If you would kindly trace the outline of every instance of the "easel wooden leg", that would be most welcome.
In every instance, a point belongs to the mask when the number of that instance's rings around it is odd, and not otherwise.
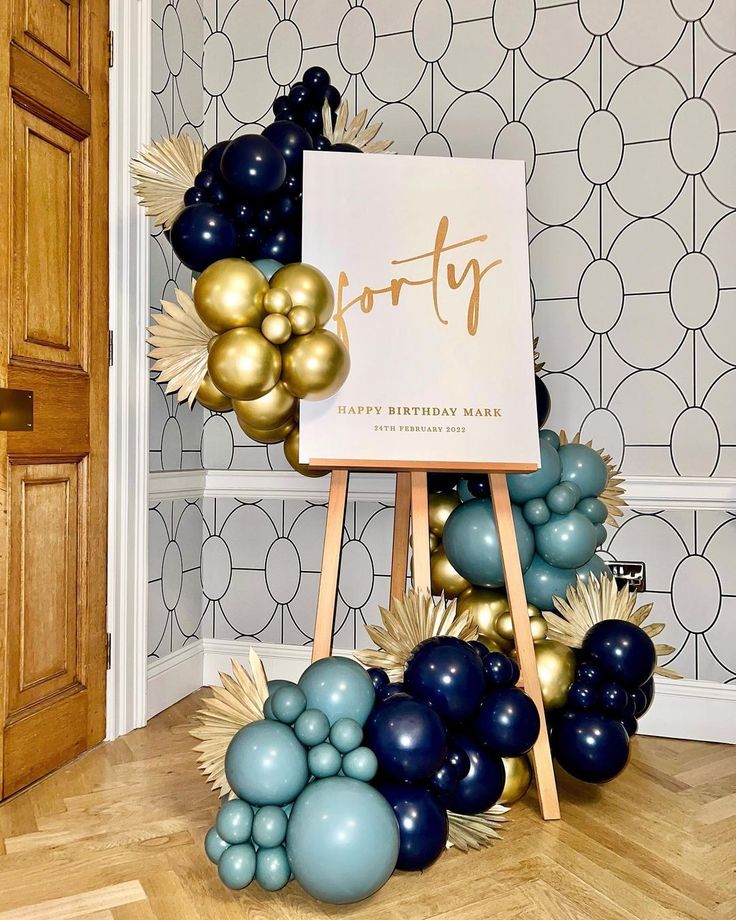
[[[389,602],[403,597],[406,591],[410,515],[411,507],[411,477],[409,473],[399,472],[396,475],[396,494],[394,519],[390,587]]]
[[[524,690],[534,701],[539,712],[541,725],[539,737],[531,753],[542,817],[547,820],[560,818],[559,804],[542,696],[538,676],[533,642],[530,629],[525,592],[506,477],[504,473],[490,473],[489,478],[492,500],[497,523],[501,557],[518,658]]]
[[[411,504],[413,579],[415,590],[429,592],[431,584],[430,562],[429,525],[427,474],[420,472],[411,472]]]
[[[327,516],[313,645],[312,662],[330,656],[332,647],[332,640],[341,552],[343,526],[344,522],[349,474],[347,470],[333,470],[331,474]]]

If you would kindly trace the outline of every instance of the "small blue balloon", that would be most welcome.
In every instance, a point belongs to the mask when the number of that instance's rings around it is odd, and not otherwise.
[[[360,746],[363,736],[363,729],[355,720],[348,718],[343,718],[336,721],[330,730],[329,738],[332,745],[342,754],[346,754]]]
[[[380,689],[377,693],[377,701],[384,702],[399,694],[405,695],[405,688],[403,682],[390,682]]]
[[[256,806],[272,804],[281,805],[294,801],[308,781],[306,752],[290,727],[278,722],[270,721],[252,722],[238,731],[228,746],[225,759],[225,773],[231,787],[237,796]]]
[[[527,601],[542,610],[554,610],[553,596],[564,598],[568,587],[576,582],[576,573],[575,569],[562,569],[550,565],[542,559],[539,555],[535,554],[528,568],[523,575]]]
[[[220,209],[209,203],[201,203],[187,206],[181,211],[172,224],[170,238],[175,254],[186,267],[195,271],[201,271],[214,262],[237,254],[238,237],[235,227],[228,217]]]
[[[540,468],[534,472],[513,474],[507,475],[508,491],[513,503],[522,504],[534,498],[542,498],[560,481],[561,467],[560,458],[557,450],[546,440],[540,438]]]
[[[471,765],[469,756],[465,750],[453,744],[450,744],[444,763],[450,764],[456,771],[459,779],[463,779],[469,772]]]
[[[482,660],[486,658],[490,651],[483,643],[477,640],[469,640],[468,644],[479,656]]]
[[[444,851],[448,833],[448,818],[446,810],[439,804],[429,791],[421,787],[400,783],[381,781],[375,786],[392,807],[399,826],[400,845],[396,868],[405,871],[420,871],[429,867]]]
[[[209,860],[217,865],[223,852],[231,846],[218,835],[216,827],[212,826],[208,831],[205,837],[204,846],[205,852]]]
[[[271,277],[281,268],[283,267],[283,264],[273,259],[257,259],[252,264],[270,281]]]
[[[253,821],[252,835],[253,841],[257,846],[269,848],[279,846],[285,840],[287,829],[288,819],[283,809],[274,805],[267,805],[258,810]]]
[[[532,526],[538,526],[546,523],[550,520],[551,512],[546,502],[542,497],[528,500],[522,507],[522,512],[527,523]]]
[[[218,874],[224,885],[230,889],[240,890],[248,886],[254,879],[256,867],[256,852],[250,842],[229,847],[222,855],[218,863]]]
[[[581,662],[576,671],[576,680],[594,685],[598,685],[602,683],[605,677],[603,669],[597,661],[591,659]]]
[[[579,680],[575,680],[570,687],[568,694],[567,706],[571,709],[583,711],[593,709],[599,703],[600,697],[598,685]]]
[[[581,497],[595,497],[601,494],[605,488],[608,480],[608,469],[606,463],[598,453],[590,447],[579,443],[570,443],[559,447],[559,457],[561,464],[561,480],[565,482],[574,482],[580,489]]]
[[[575,575],[587,583],[588,577],[592,575],[599,579],[603,574],[613,577],[610,567],[598,555],[594,555],[586,564],[576,569]]]
[[[552,430],[548,429],[542,429],[539,433],[540,440],[543,440],[547,442],[556,450],[558,450],[560,446],[560,439],[558,434]]]
[[[467,719],[477,710],[483,696],[485,685],[482,661],[475,651],[466,643],[454,637],[436,636],[425,640],[417,645],[406,663],[404,681],[410,695],[427,704],[439,714],[442,719],[452,722],[461,722]]]
[[[291,875],[291,869],[285,847],[278,845],[270,848],[263,846],[257,851],[255,877],[259,885],[266,891],[278,891],[288,883]]]
[[[608,510],[605,504],[597,498],[593,497],[589,497],[580,500],[575,509],[583,514],[594,524],[604,524],[608,516]]]
[[[601,547],[605,542],[607,538],[607,532],[605,526],[602,524],[595,525],[596,539],[596,548]]]
[[[370,678],[376,692],[388,685],[390,681],[386,671],[380,668],[375,667],[373,668],[369,668],[367,672]]]
[[[325,741],[329,734],[330,728],[329,722],[326,716],[321,711],[314,709],[307,709],[299,716],[294,725],[294,730],[297,737],[305,746],[312,747]]]
[[[635,696],[635,715],[637,719],[641,718],[649,709],[653,703],[655,692],[654,678],[652,677],[639,688],[637,690]]]
[[[306,708],[306,698],[299,686],[286,686],[279,688],[270,698],[272,711],[276,720],[289,725],[293,724]]]
[[[352,718],[362,726],[368,717],[375,702],[375,692],[370,678],[365,669],[354,660],[343,657],[328,657],[315,662],[308,667],[299,680],[299,686],[305,694],[308,708],[318,709],[326,715],[331,725],[341,718]]]
[[[621,718],[625,717],[630,706],[630,702],[629,695],[625,689],[618,684],[610,682],[600,687],[600,708],[606,714],[615,718]]]
[[[630,738],[637,734],[638,730],[638,719],[634,716],[629,715],[624,718],[621,723]]]
[[[351,778],[365,782],[370,782],[375,776],[377,772],[378,764],[375,753],[369,747],[361,746],[351,751],[344,756],[342,760],[342,769],[344,774]]]
[[[380,770],[390,778],[405,782],[420,782],[428,780],[438,769],[446,754],[446,733],[441,719],[437,712],[418,700],[397,696],[376,707],[365,727],[365,742],[376,754]]]
[[[326,742],[313,747],[308,754],[308,765],[310,773],[317,778],[325,778],[337,775],[341,767],[341,756],[337,749],[330,744]]]
[[[430,789],[433,795],[440,801],[446,800],[454,791],[460,781],[460,777],[457,768],[446,759],[430,780]]]
[[[458,484],[457,489],[457,493],[461,503],[471,500],[475,497],[470,491],[467,479],[461,479]]]
[[[580,489],[572,482],[561,482],[551,488],[546,497],[545,501],[550,511],[558,515],[562,515],[572,511],[580,500]]]
[[[519,668],[515,661],[502,653],[493,651],[489,653],[484,661],[484,670],[487,686],[492,689],[504,689],[514,687],[520,675]]]
[[[453,743],[464,750],[469,762],[469,769],[447,801],[447,809],[463,814],[477,814],[486,811],[499,800],[505,784],[505,770],[501,756],[483,747],[473,737],[461,736],[454,739]]]
[[[553,514],[548,523],[537,528],[535,533],[537,554],[549,565],[562,569],[574,569],[587,563],[595,553],[596,543],[596,532],[595,527],[588,518],[573,510],[563,515]]]
[[[275,719],[272,708],[272,699],[278,689],[287,686],[296,687],[295,683],[291,681],[279,679],[269,680],[267,684],[269,695],[264,704],[264,716],[266,719],[273,720]]]
[[[250,838],[253,824],[253,809],[248,803],[236,798],[228,801],[223,804],[218,814],[215,827],[220,837],[228,844],[239,844],[247,842]]]
[[[540,729],[540,719],[538,710],[533,700],[517,687],[492,691],[486,698],[474,722],[474,735],[482,745],[504,757],[517,757],[528,752],[537,740]]]

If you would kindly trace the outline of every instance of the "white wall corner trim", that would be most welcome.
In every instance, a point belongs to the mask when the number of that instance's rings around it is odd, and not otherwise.
[[[203,649],[202,640],[197,640],[187,644],[178,650],[160,659],[154,659],[149,662],[147,672],[147,681],[148,685],[146,718],[150,718],[172,705],[203,686]]]

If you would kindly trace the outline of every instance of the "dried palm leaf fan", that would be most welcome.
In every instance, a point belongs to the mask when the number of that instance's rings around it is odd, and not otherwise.
[[[606,454],[603,449],[597,450],[591,446],[593,442],[589,441],[584,444],[598,453],[606,465],[608,471],[607,482],[604,490],[598,497],[608,510],[608,516],[605,523],[609,524],[614,527],[618,527],[619,523],[616,518],[621,517],[628,504],[622,497],[625,493],[623,485],[624,480],[610,455]],[[582,444],[580,431],[570,440],[563,429],[559,434],[560,445],[571,443]]]
[[[367,109],[361,110],[348,124],[349,112],[348,101],[343,99],[337,109],[335,123],[333,128],[332,113],[329,104],[325,101],[322,108],[323,128],[323,135],[333,144],[342,143],[351,145],[366,153],[378,153],[385,152],[394,142],[390,140],[375,140],[382,126],[382,121],[366,126],[367,114]]]
[[[534,373],[537,374],[544,368],[545,362],[540,360],[540,354],[538,348],[539,336],[533,338],[534,360]]]
[[[566,599],[555,597],[553,601],[558,612],[546,611],[542,613],[549,627],[548,639],[555,639],[572,648],[580,648],[588,631],[595,623],[609,619],[621,619],[641,627],[652,640],[664,630],[666,624],[658,623],[643,625],[650,614],[653,606],[650,602],[636,609],[636,594],[631,592],[627,586],[618,589],[615,579],[605,574],[599,579],[591,575],[584,581],[578,575],[577,584],[567,588]],[[664,644],[654,644],[657,658],[669,656],[674,652],[674,647]],[[673,679],[680,679],[681,675],[665,666],[657,666],[654,673]]]
[[[196,175],[200,172],[203,156],[203,147],[201,142],[187,135],[164,138],[142,149],[139,155],[131,161],[131,172],[135,180],[134,189],[147,216],[153,217],[156,225],[168,229],[184,207],[184,194],[193,185]]]
[[[458,615],[456,600],[446,602],[443,594],[436,603],[428,593],[410,590],[400,599],[394,599],[389,609],[379,608],[383,626],[366,626],[366,632],[379,649],[366,649],[356,653],[356,658],[367,667],[378,667],[384,669],[392,681],[401,680],[405,664],[415,647],[424,640],[439,635],[453,636],[468,642],[478,638],[478,628],[469,611]]]
[[[504,815],[510,809],[501,805],[495,805],[485,812],[475,815],[460,814],[448,811],[449,830],[448,837],[448,844],[458,848],[462,852],[479,849],[487,846],[495,839],[500,839],[501,835],[499,832],[508,820]]]
[[[200,755],[198,762],[199,769],[212,784],[212,788],[222,795],[229,796],[231,792],[225,773],[225,756],[230,742],[235,734],[247,724],[264,719],[263,706],[269,694],[264,667],[256,652],[251,648],[248,656],[252,677],[238,661],[232,660],[232,675],[220,673],[222,687],[211,687],[212,696],[204,700],[204,708],[198,711],[194,727],[190,730],[190,734],[202,742],[194,748]]]

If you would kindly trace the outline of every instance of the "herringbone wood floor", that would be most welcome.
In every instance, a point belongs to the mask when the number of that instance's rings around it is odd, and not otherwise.
[[[669,918],[736,919],[736,747],[645,738],[636,740],[631,764],[623,776],[604,788],[587,787],[559,776],[564,821],[545,824],[539,819],[533,794],[512,808],[504,838],[489,849],[472,855],[449,852],[424,874],[396,874],[373,899],[347,908],[317,904],[293,882],[278,894],[263,893],[255,884],[239,895],[225,890],[202,852],[202,839],[216,812],[216,798],[197,772],[187,722],[197,703],[196,694],[152,720],[147,727],[92,752],[0,807],[0,918],[127,920],[134,918],[236,918],[250,920],[299,920],[329,918],[481,920],[525,917],[586,920]]]

